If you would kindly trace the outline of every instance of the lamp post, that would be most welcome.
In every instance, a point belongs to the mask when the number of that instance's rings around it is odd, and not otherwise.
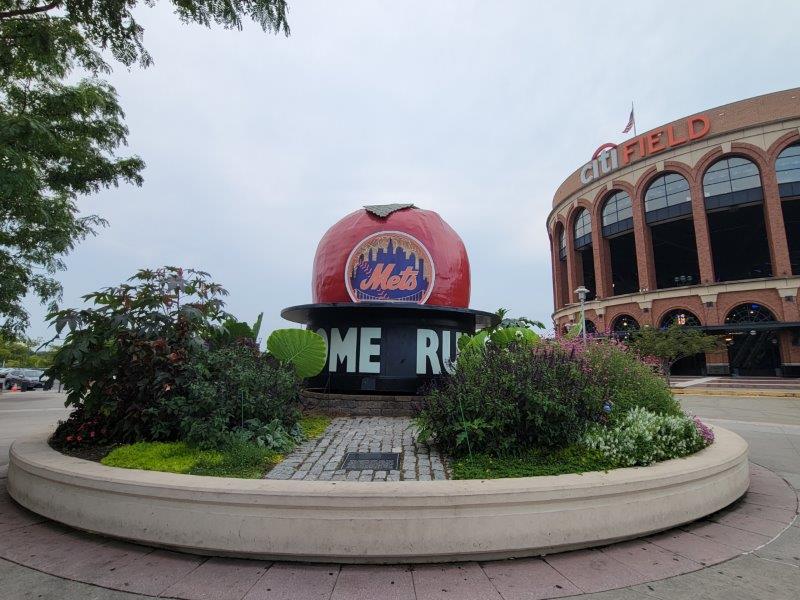
[[[586,287],[582,286],[575,290],[575,292],[578,296],[580,302],[581,308],[581,318],[582,336],[584,345],[586,345],[586,331],[585,308],[585,302],[587,295],[589,291]]]

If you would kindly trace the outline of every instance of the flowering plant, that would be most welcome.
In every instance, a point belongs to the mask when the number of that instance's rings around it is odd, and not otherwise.
[[[626,413],[616,425],[606,427],[594,426],[584,435],[583,444],[589,448],[599,451],[616,464],[623,467],[644,466],[660,461],[681,457],[694,453],[710,443],[700,432],[696,421],[684,415],[670,415],[658,414],[641,407],[635,407]],[[713,432],[711,438],[713,442]]]
[[[706,446],[714,442],[715,438],[715,435],[712,429],[701,421],[696,415],[693,420],[698,433],[704,440]]]
[[[61,422],[52,440],[58,447],[69,448],[77,448],[88,446],[105,445],[109,442],[107,418],[100,414],[88,416],[84,407],[77,407],[70,415],[69,420]]]

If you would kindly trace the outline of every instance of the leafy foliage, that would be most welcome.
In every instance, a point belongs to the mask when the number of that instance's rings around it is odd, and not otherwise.
[[[128,66],[137,62],[143,66],[149,66],[153,61],[143,44],[144,29],[135,19],[133,11],[140,2],[136,0],[55,0],[38,3],[21,0],[0,0],[0,23],[22,22],[39,26],[40,45],[52,44],[59,40],[47,28],[51,22],[69,24],[71,33],[79,38],[84,44],[110,51],[115,59]],[[239,0],[232,2],[216,2],[212,0],[171,0],[174,10],[183,23],[195,23],[207,26],[215,24],[228,28],[242,29],[243,18],[250,18],[268,32],[282,32],[288,36],[290,31],[287,19],[288,6],[286,0]],[[145,1],[144,5],[153,6],[153,2]]]
[[[283,459],[283,455],[267,445],[260,445],[251,441],[232,436],[226,445],[217,449],[206,449],[184,442],[141,442],[113,449],[101,462],[108,466],[210,476],[246,478],[261,478],[275,465]],[[303,439],[311,439],[320,435],[330,423],[330,417],[309,416],[301,419],[298,424]],[[285,451],[291,450],[293,446],[288,446]]]
[[[23,332],[28,322],[28,314],[21,302],[30,291],[44,302],[53,302],[60,297],[61,287],[52,275],[64,268],[62,257],[106,222],[94,215],[80,215],[76,201],[79,196],[126,182],[140,186],[143,163],[138,157],[120,158],[114,153],[126,143],[127,131],[114,89],[106,83],[91,77],[70,85],[60,82],[70,72],[72,63],[77,60],[93,74],[99,69],[99,58],[88,48],[63,47],[49,48],[43,62],[37,62],[23,49],[3,42],[0,46],[0,281],[0,317],[4,317],[2,327],[7,334]],[[28,39],[27,24],[0,23],[0,35],[5,39]]]
[[[428,401],[419,418],[422,439],[432,438],[447,451],[455,454],[484,453],[495,455],[520,453],[532,448],[548,448],[563,447],[577,442],[591,422],[602,418],[601,394],[593,384],[589,367],[582,358],[555,345],[512,343],[504,347],[489,342],[483,352],[462,352],[452,376],[444,377],[428,396]]]
[[[86,416],[103,418],[109,439],[120,442],[147,440],[174,439],[179,432],[176,422],[170,418],[167,401],[184,390],[187,384],[187,361],[205,348],[203,337],[227,317],[222,298],[227,292],[202,272],[171,267],[155,270],[141,270],[125,284],[86,295],[84,299],[94,305],[81,310],[67,309],[51,313],[50,318],[58,333],[68,330],[63,346],[56,353],[47,374],[61,381],[67,393],[66,405],[84,408]]]
[[[584,444],[589,448],[601,452],[608,460],[621,467],[636,466],[646,466],[659,461],[682,457],[695,452],[706,446],[706,442],[699,432],[694,420],[685,415],[666,415],[653,413],[642,407],[635,407],[626,413],[618,423],[609,427],[594,427],[585,435]]]
[[[545,325],[539,321],[530,319],[526,317],[508,317],[508,310],[504,308],[500,308],[495,311],[495,313],[500,319],[500,323],[498,327],[503,328],[511,327],[517,328],[546,329]]]
[[[633,407],[642,407],[659,414],[674,415],[682,414],[680,406],[673,396],[665,380],[655,374],[652,367],[642,361],[623,344],[612,339],[607,340],[595,339],[584,346],[581,342],[560,341],[562,346],[580,354],[586,362],[592,374],[593,383],[602,394],[602,400],[610,405],[609,416],[612,421],[622,417]]]
[[[211,350],[204,349],[196,353],[186,365],[182,374],[185,382],[179,391],[163,401],[162,405],[169,422],[175,424],[179,438],[205,448],[218,448],[228,443],[234,434],[240,441],[251,442],[280,451],[287,451],[301,434],[295,425],[298,418],[299,382],[292,368],[247,345],[234,345]]]
[[[228,345],[235,343],[251,346],[253,348],[258,348],[258,338],[264,313],[260,313],[253,325],[249,325],[247,322],[239,321],[232,316],[228,316],[219,328],[211,333],[208,340],[214,345],[218,347]]]
[[[184,442],[141,442],[116,448],[101,460],[102,464],[115,467],[176,473],[224,477],[253,478],[262,478],[269,469],[282,460],[282,456],[271,449],[255,446],[251,444],[233,444],[221,450],[204,450],[190,445]]]
[[[321,437],[331,422],[331,418],[323,415],[307,415],[302,418],[299,423],[302,432],[306,439],[314,439]]]
[[[84,297],[94,305],[82,310],[61,310],[50,315],[58,333],[68,331],[64,344],[55,355],[48,375],[61,380],[67,393],[67,404],[76,407],[70,418],[59,426],[52,440],[56,446],[73,447],[96,443],[119,443],[181,439],[203,449],[222,449],[234,444],[249,444],[277,451],[288,451],[304,435],[297,425],[300,380],[292,366],[260,351],[254,339],[258,334],[261,316],[252,327],[225,313],[222,298],[228,293],[204,272],[171,267],[154,270],[141,270],[124,285],[108,288]]]
[[[301,329],[279,329],[272,332],[267,341],[267,349],[277,359],[293,365],[299,377],[306,378],[315,376],[321,372],[327,359],[327,347],[322,336],[313,331]]]
[[[477,454],[470,456],[462,456],[452,462],[453,479],[491,479],[513,477],[549,476],[570,473],[581,473],[591,471],[603,471],[615,468],[616,464],[599,451],[589,449],[579,443],[565,448],[553,450],[531,449],[520,454],[496,456],[485,454]]]
[[[0,327],[8,334],[20,335],[30,320],[21,300],[30,292],[53,309],[61,294],[61,286],[53,275],[64,269],[63,256],[107,223],[96,215],[80,215],[77,204],[78,197],[125,183],[141,185],[144,162],[136,156],[121,157],[116,154],[127,144],[128,131],[115,89],[100,78],[111,70],[100,52],[107,51],[122,64],[147,66],[153,62],[143,44],[143,29],[133,16],[138,0],[0,0],[0,203]],[[240,29],[244,19],[252,19],[266,31],[289,33],[286,0],[238,0],[234,2],[217,2],[213,0],[171,0],[180,21]],[[75,69],[86,77],[74,82]]]
[[[593,339],[587,343],[563,338],[549,342],[516,335],[495,337],[498,332],[514,332],[510,327],[465,339],[453,375],[443,377],[431,392],[419,420],[422,434],[457,456],[465,470],[487,471],[490,463],[501,470],[544,474],[546,464],[566,465],[565,455],[558,454],[567,447],[579,447],[587,429],[613,427],[626,418],[632,408],[641,408],[659,416],[685,418],[663,379],[623,344],[614,340]],[[585,449],[569,456],[586,458],[591,467],[597,466]],[[475,462],[462,457],[466,453],[474,458]],[[522,457],[531,464],[517,462]]]
[[[12,338],[0,334],[0,366],[15,367],[45,368],[51,365],[57,347],[52,347],[44,348],[39,341],[26,338],[10,339]]]
[[[256,479],[261,479],[269,470],[283,459],[282,455],[267,447],[244,442],[234,442],[225,447],[221,452],[221,460],[217,461],[200,459],[192,470],[191,474],[208,476]]]
[[[718,338],[704,333],[696,328],[680,325],[676,323],[665,329],[659,329],[651,327],[644,327],[632,334],[630,342],[631,348],[643,356],[651,356],[658,359],[663,374],[669,381],[669,372],[674,363],[683,358],[720,349],[721,344]]]
[[[134,444],[119,447],[114,449],[105,457],[100,462],[105,465],[115,467],[186,474],[191,473],[200,460],[206,463],[217,463],[221,461],[221,453],[216,451],[199,450],[183,442],[139,442]]]

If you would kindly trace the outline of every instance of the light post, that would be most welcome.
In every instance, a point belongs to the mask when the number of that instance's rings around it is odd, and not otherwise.
[[[586,332],[585,309],[585,302],[587,295],[589,291],[586,287],[582,286],[575,290],[575,292],[578,296],[580,302],[581,308],[581,320],[582,336],[584,345],[586,345]]]

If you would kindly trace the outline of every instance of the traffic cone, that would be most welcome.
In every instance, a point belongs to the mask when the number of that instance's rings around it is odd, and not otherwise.
[[[12,387],[10,391],[13,392],[21,392],[21,389],[18,384],[15,383]]]

